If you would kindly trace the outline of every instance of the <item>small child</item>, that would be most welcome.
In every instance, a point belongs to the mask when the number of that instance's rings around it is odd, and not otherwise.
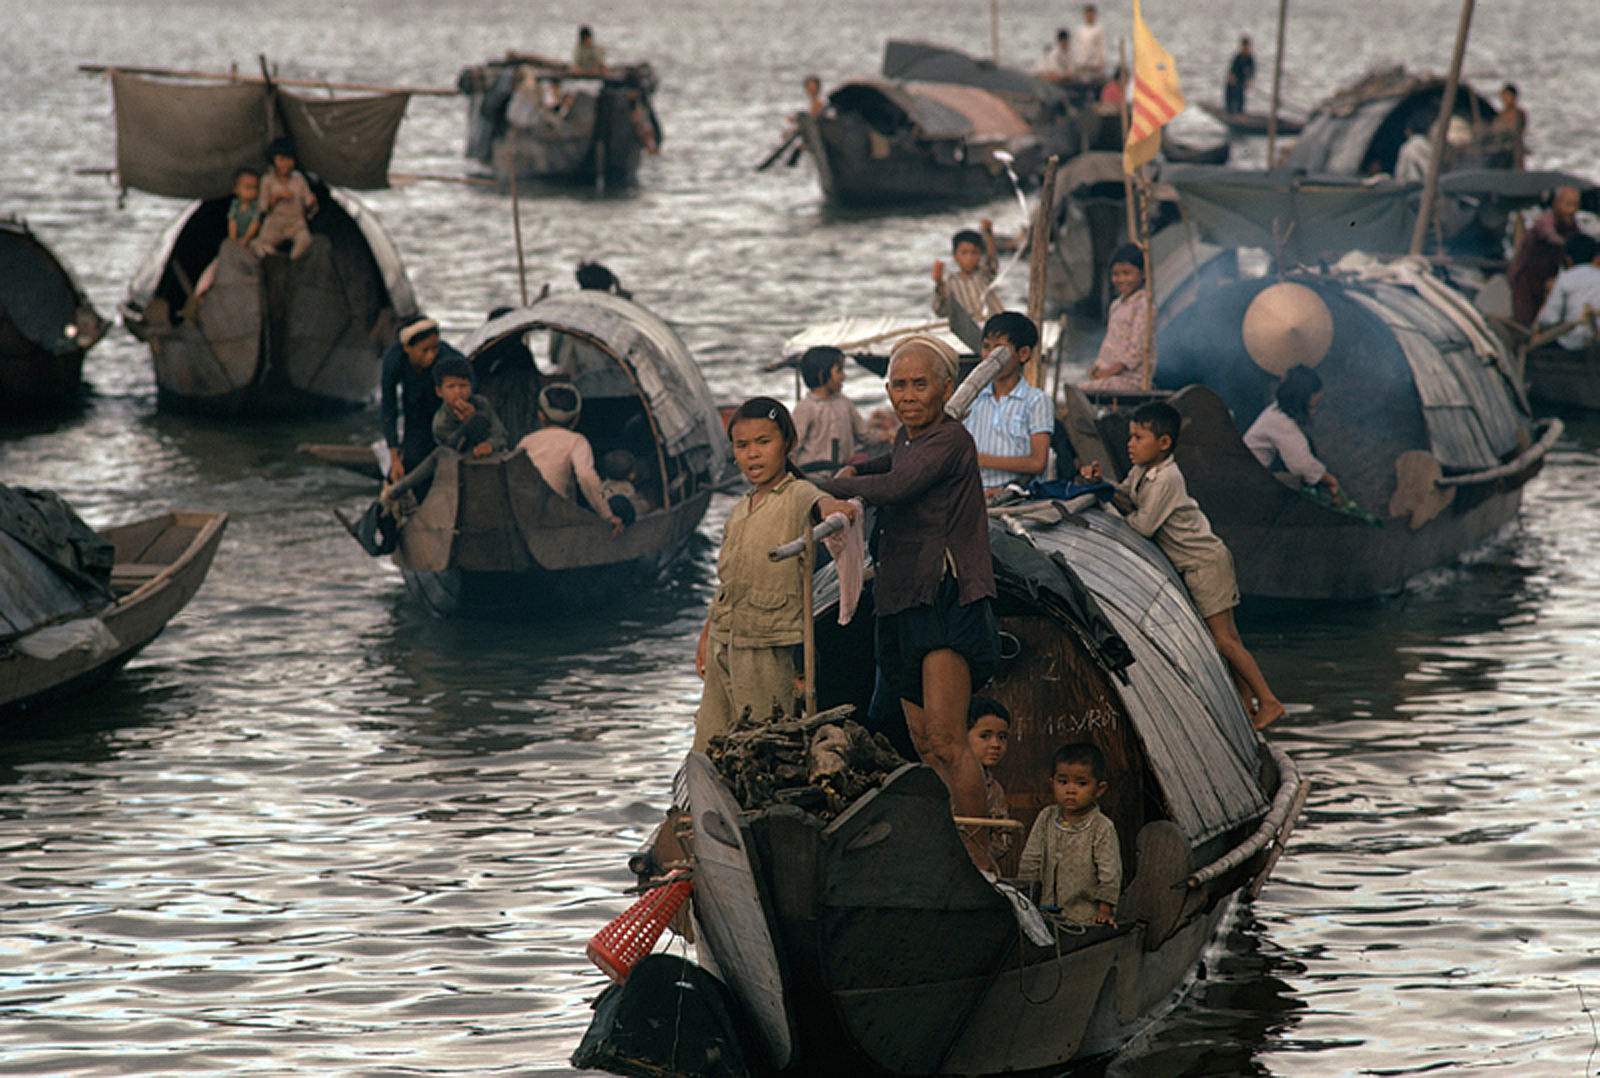
[[[988,817],[995,819],[1009,819],[1009,810],[1004,789],[991,772],[1005,756],[1009,741],[1011,717],[1007,708],[998,701],[986,696],[974,695],[970,700],[967,717],[968,743],[983,769]],[[1009,852],[1014,844],[1012,831],[990,827],[989,850],[997,862]]]
[[[262,217],[258,202],[260,176],[255,170],[247,167],[236,170],[232,187],[233,195],[227,211],[228,241],[235,241],[248,248],[260,228]],[[198,280],[194,294],[194,303],[197,307],[213,284],[217,270],[217,261],[215,257],[206,267]]]
[[[291,241],[290,258],[299,259],[310,248],[311,236],[307,222],[316,212],[317,200],[303,174],[295,170],[296,159],[289,139],[273,140],[267,151],[273,168],[260,181],[260,206],[265,218],[260,233],[250,248],[259,256],[265,257],[286,240]]]
[[[442,402],[433,419],[432,430],[437,444],[480,458],[508,449],[508,435],[487,398],[474,392],[474,373],[470,361],[460,357],[444,357],[433,363],[433,378],[436,392]]]
[[[932,277],[935,285],[933,301],[933,312],[941,318],[950,318],[953,302],[964,308],[975,324],[982,325],[987,318],[1003,309],[993,289],[993,283],[998,270],[998,248],[992,229],[992,221],[984,218],[978,231],[968,229],[957,232],[952,239],[952,252],[959,271],[953,278],[945,280],[943,260],[934,262]]]
[[[800,363],[801,376],[810,392],[796,404],[793,413],[798,439],[793,459],[804,469],[811,465],[830,465],[836,467],[848,461],[860,445],[884,441],[861,416],[852,403],[841,392],[845,376],[843,351],[829,346],[819,346],[808,349],[802,356]]]
[[[1232,611],[1239,599],[1232,557],[1227,547],[1212,531],[1207,518],[1187,491],[1183,477],[1172,455],[1181,427],[1181,416],[1170,404],[1157,401],[1141,405],[1131,417],[1128,446],[1132,467],[1127,477],[1117,485],[1117,504],[1134,530],[1154,540],[1180,573],[1196,607],[1233,674],[1234,680],[1255,729],[1263,729],[1285,712],[1238,634]],[[1082,475],[1091,482],[1104,479],[1097,460],[1082,468]]]
[[[1109,273],[1111,285],[1117,294],[1108,312],[1106,333],[1096,358],[1089,370],[1089,380],[1079,385],[1084,390],[1113,391],[1145,390],[1149,388],[1153,358],[1147,342],[1147,329],[1150,312],[1148,291],[1145,287],[1144,257],[1140,247],[1125,243],[1114,252]]]
[[[1060,909],[1062,919],[1078,924],[1099,924],[1115,928],[1114,911],[1121,887],[1122,873],[1119,843],[1114,824],[1100,810],[1097,803],[1107,790],[1107,762],[1101,749],[1088,742],[1075,742],[1060,747],[1052,756],[1052,804],[1039,812],[1022,851],[1019,874],[1024,881],[1041,880],[1040,907]]]
[[[738,467],[753,486],[734,507],[725,526],[717,570],[718,584],[696,649],[696,670],[705,683],[696,718],[693,751],[704,752],[712,737],[725,733],[747,708],[757,720],[792,708],[796,674],[793,647],[802,642],[804,611],[801,559],[774,564],[768,558],[768,550],[801,536],[819,519],[838,511],[854,518],[854,506],[831,498],[801,476],[789,458],[797,441],[794,424],[785,406],[770,397],[755,397],[743,403],[730,418],[728,431]]]
[[[639,515],[649,511],[649,505],[634,486],[637,464],[634,454],[626,449],[613,449],[603,455],[599,469],[601,477],[601,491],[611,509],[623,522],[625,526],[633,524]]]

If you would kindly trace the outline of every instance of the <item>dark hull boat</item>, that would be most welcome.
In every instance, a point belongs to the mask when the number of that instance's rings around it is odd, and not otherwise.
[[[1469,303],[1434,279],[1420,260],[1383,263],[1352,256],[1331,272],[1294,272],[1280,285],[1261,278],[1223,286],[1184,311],[1159,331],[1156,386],[1176,392],[1170,401],[1186,418],[1177,454],[1190,491],[1233,552],[1241,591],[1248,596],[1294,600],[1360,600],[1391,594],[1424,570],[1449,564],[1515,518],[1523,491],[1562,429],[1559,420],[1532,420],[1503,345]],[[1339,482],[1345,501],[1335,504],[1276,477],[1243,446],[1242,434],[1272,399],[1278,373],[1299,362],[1315,368],[1325,390],[1312,430],[1316,453]],[[1111,452],[1124,472],[1127,412],[1115,411],[1100,419],[1101,453]]]
[[[659,147],[663,135],[651,101],[657,79],[649,63],[639,63],[610,68],[604,76],[584,76],[545,60],[496,60],[461,71],[457,86],[468,96],[467,157],[493,169],[497,178],[548,184],[593,186],[604,190],[625,188],[635,182],[643,156]]]
[[[1524,359],[1524,377],[1529,398],[1555,408],[1588,411],[1600,411],[1600,346],[1592,345],[1582,349],[1566,349],[1554,344],[1528,350]]]
[[[22,220],[0,217],[0,418],[35,420],[69,409],[79,398],[84,355],[104,334],[107,324],[98,314],[72,273]]]
[[[228,519],[224,513],[177,511],[92,533],[52,496],[44,511],[58,524],[42,524],[15,509],[22,492],[4,491],[6,526],[0,533],[0,557],[6,583],[0,590],[0,628],[6,657],[0,664],[0,709],[21,708],[63,695],[115,671],[158,635],[197,591],[208,572]],[[28,495],[26,499],[39,504],[40,496]]]
[[[1038,946],[1023,936],[1011,904],[973,868],[954,831],[948,794],[931,769],[907,764],[830,820],[790,804],[741,805],[707,756],[691,755],[686,766],[694,919],[701,962],[727,982],[768,1067],[783,1074],[979,1075],[1013,1071],[1057,1073],[1063,1065],[1114,1051],[1171,1007],[1191,981],[1202,951],[1234,904],[1264,884],[1308,789],[1291,760],[1252,731],[1225,668],[1176,575],[1155,547],[1099,508],[1068,514],[1045,502],[991,528],[1000,627],[1016,644],[988,691],[1013,712],[1012,749],[997,771],[1013,815],[1025,825],[1048,803],[1049,754],[1064,741],[1093,740],[1110,761],[1109,793],[1100,805],[1117,826],[1125,871],[1116,927],[1058,928],[1052,942]],[[870,609],[841,629],[825,609],[818,621],[819,704],[866,706],[872,685]]]
[[[669,325],[632,302],[592,291],[552,296],[483,325],[466,346],[479,372],[480,390],[491,399],[514,441],[535,427],[534,402],[541,384],[554,379],[572,382],[585,401],[577,429],[589,438],[597,461],[610,449],[629,449],[638,463],[636,487],[652,506],[616,537],[598,515],[554,493],[522,451],[476,460],[440,448],[432,458],[435,472],[418,509],[401,524],[395,559],[411,591],[436,613],[523,611],[591,602],[597,590],[636,584],[675,557],[694,533],[730,460],[716,407],[691,355]]]
[[[1224,125],[1231,133],[1239,135],[1267,135],[1271,121],[1269,114],[1249,111],[1229,112],[1220,104],[1209,102],[1198,105],[1204,112]],[[1276,129],[1278,135],[1296,135],[1302,130],[1306,122],[1304,118],[1284,114],[1280,112],[1277,118]]]

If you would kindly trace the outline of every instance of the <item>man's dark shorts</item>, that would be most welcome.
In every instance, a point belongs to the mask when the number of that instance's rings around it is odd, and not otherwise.
[[[927,653],[948,648],[960,654],[968,665],[973,690],[985,684],[994,673],[999,660],[997,625],[989,598],[962,606],[959,601],[959,586],[954,577],[944,577],[934,602],[876,619],[875,649],[878,666],[891,689],[900,697],[920,707],[923,703],[922,662]]]

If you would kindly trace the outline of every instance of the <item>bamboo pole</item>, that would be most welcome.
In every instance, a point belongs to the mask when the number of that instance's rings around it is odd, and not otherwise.
[[[999,0],[990,0],[990,30],[992,59],[997,66],[1000,62],[999,23]]]
[[[92,74],[107,74],[120,72],[125,74],[196,80],[215,80],[239,83],[273,83],[277,85],[372,93],[404,93],[421,96],[456,96],[458,91],[450,89],[390,86],[280,77],[270,79],[233,72],[220,72],[113,65],[79,64],[78,71]]]
[[[1042,333],[1047,271],[1047,259],[1054,217],[1054,195],[1059,159],[1053,154],[1047,162],[1030,237],[1030,264],[1027,316]],[[1028,382],[1035,387],[1041,386],[1043,378],[1042,364],[1036,347],[1034,359],[1025,372]]]
[[[1280,0],[1276,39],[1276,46],[1271,103],[1267,132],[1267,168],[1273,168],[1276,163],[1275,149],[1281,96],[1281,84],[1286,31],[1286,19],[1289,0]]]
[[[1143,165],[1139,170],[1139,182],[1138,189],[1139,211],[1138,217],[1139,231],[1136,238],[1144,257],[1144,286],[1147,308],[1143,362],[1141,366],[1141,388],[1147,391],[1152,388],[1155,363],[1155,328],[1156,316],[1154,262],[1148,229],[1149,218],[1148,205],[1150,189]]]
[[[817,709],[816,692],[816,658],[814,592],[814,571],[816,559],[816,540],[812,529],[807,528],[805,535],[805,545],[801,563],[804,614],[803,631],[803,656],[804,704],[806,717],[814,715]]]
[[[520,203],[517,186],[517,166],[516,155],[513,147],[508,146],[506,151],[507,155],[507,170],[512,210],[521,306],[527,307],[528,299],[524,253],[520,221]]]
[[[1123,175],[1128,237],[1130,241],[1136,240],[1138,234],[1133,179],[1124,168]],[[1126,152],[1127,140],[1131,125],[1131,100],[1132,80],[1128,79],[1119,108],[1123,152]],[[1124,72],[1128,72],[1126,56],[1126,39],[1119,39],[1119,64]]]
[[[1420,255],[1434,211],[1440,170],[1449,123],[1453,111],[1474,8],[1476,0],[1463,0],[1449,73],[1431,141],[1431,152],[1422,199],[1408,252],[1413,255]]]

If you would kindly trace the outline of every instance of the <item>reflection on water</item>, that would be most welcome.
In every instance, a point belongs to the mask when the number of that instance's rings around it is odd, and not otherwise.
[[[535,611],[523,622],[436,621],[409,600],[397,570],[360,552],[329,512],[370,498],[367,484],[294,453],[300,442],[363,442],[376,432],[373,413],[277,428],[157,416],[148,355],[120,328],[89,355],[84,410],[51,428],[0,433],[0,479],[61,490],[94,523],[122,522],[172,505],[224,510],[234,517],[210,578],[188,610],[125,671],[95,692],[7,724],[0,745],[1,1060],[6,1074],[560,1074],[604,979],[581,957],[584,940],[626,905],[624,860],[656,824],[699,690],[691,659],[708,592],[714,535],[732,502],[717,500],[690,559],[659,587],[588,609]],[[1574,417],[1514,527],[1464,565],[1434,573],[1391,600],[1353,608],[1243,611],[1241,628],[1292,713],[1273,730],[1316,783],[1293,845],[1258,902],[1241,911],[1191,995],[1104,1074],[1333,1076],[1477,1070],[1563,1077],[1592,1066],[1600,780],[1600,580],[1592,538],[1600,524],[1600,422]],[[789,390],[790,379],[756,371],[805,322],[851,312],[920,312],[951,232],[985,214],[1013,229],[1015,203],[908,215],[842,215],[823,210],[807,167],[752,174],[811,69],[831,80],[872,69],[886,35],[987,41],[987,11],[928,0],[833,7],[684,0],[667,17],[630,0],[593,19],[616,55],[649,55],[661,72],[665,148],[623,198],[564,191],[522,201],[529,284],[567,288],[579,259],[601,257],[646,304],[679,324],[720,399]],[[101,312],[113,311],[136,264],[180,207],[72,173],[111,157],[106,87],[70,71],[82,59],[210,67],[268,45],[288,72],[448,86],[457,67],[518,46],[558,52],[569,39],[509,0],[269,4],[223,9],[200,0],[10,5],[0,54],[10,153],[0,156],[0,191],[73,264]],[[421,183],[364,196],[394,236],[422,302],[456,341],[519,289],[507,198],[475,187]],[[1596,4],[1557,4],[1563,34],[1527,34],[1541,8],[1526,1],[1481,7],[1468,70],[1520,82],[1543,163],[1586,169],[1599,148],[1589,113],[1600,78],[1587,50],[1600,33]],[[1384,56],[1442,68],[1455,1],[1304,0],[1291,11],[1287,98],[1298,106]],[[1144,5],[1201,100],[1244,27],[1266,42],[1273,7],[1179,4]],[[394,162],[406,172],[459,172],[460,100],[415,99]],[[1002,12],[1008,55],[1042,47],[1063,17],[1061,5],[1019,0]],[[847,392],[871,405],[881,383],[854,371]],[[1128,27],[1123,5],[1103,5],[1114,37]]]

